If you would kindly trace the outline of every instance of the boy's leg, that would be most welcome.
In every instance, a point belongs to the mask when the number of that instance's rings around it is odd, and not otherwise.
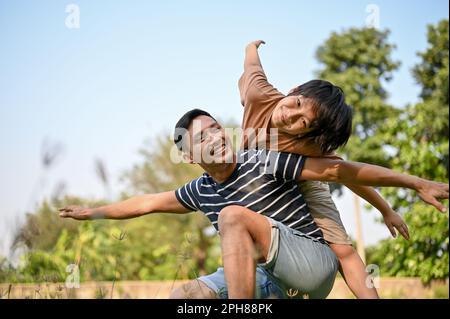
[[[333,244],[329,243],[330,247],[339,259],[340,266],[339,270],[343,277],[347,285],[355,296],[360,299],[378,299],[379,297],[376,289],[373,285],[369,276],[365,268],[365,265],[356,251],[351,245],[339,244]]]
[[[259,264],[260,267],[264,268],[280,282],[284,287],[286,292],[294,292],[301,296],[306,294],[313,299],[322,299],[327,297],[333,287],[339,264],[337,257],[328,245],[299,231],[288,227],[280,222],[269,219],[272,225],[273,237],[267,263]]]
[[[259,261],[264,261],[268,253],[271,240],[271,225],[267,218],[250,210],[240,206],[227,206],[220,212],[218,222],[221,241],[222,255],[229,298],[254,298],[255,290],[256,263]]]
[[[256,261],[286,287],[290,287],[304,293],[309,294],[311,298],[325,298],[329,293],[333,285],[338,266],[337,258],[328,245],[266,217],[258,214],[244,207],[236,206],[231,206],[219,213],[219,230],[221,235],[223,259],[225,271],[225,276],[230,298],[253,298],[255,283],[255,265]]]
[[[379,298],[375,287],[366,285],[366,280],[370,280],[366,271],[365,266],[360,257],[352,246],[352,243],[340,218],[340,215],[332,199],[328,184],[316,181],[298,183],[305,200],[316,223],[322,230],[325,240],[327,240],[331,248],[338,258],[340,263],[340,271],[349,288],[357,298],[365,299],[370,298]]]

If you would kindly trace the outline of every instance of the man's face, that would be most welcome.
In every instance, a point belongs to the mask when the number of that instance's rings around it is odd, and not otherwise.
[[[300,95],[296,96],[287,96],[280,101],[275,108],[272,114],[272,125],[283,132],[292,135],[302,135],[312,130],[311,126],[316,117],[312,100]]]
[[[200,115],[193,120],[189,126],[188,130],[190,141],[190,156],[192,161],[200,164],[223,163],[230,161],[230,155],[232,161],[233,148],[230,139],[226,136],[225,131],[215,120],[208,116]]]

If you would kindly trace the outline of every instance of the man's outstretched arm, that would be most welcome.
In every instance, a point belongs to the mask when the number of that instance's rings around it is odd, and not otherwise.
[[[388,186],[409,188],[417,191],[420,198],[425,202],[434,206],[442,212],[446,212],[446,208],[438,201],[441,199],[449,199],[449,185],[442,183],[430,181],[419,177],[395,172],[389,169],[374,165],[326,158],[306,158],[304,166],[297,180],[308,180],[329,181],[344,184],[356,184],[370,186]]]
[[[129,219],[155,212],[186,213],[191,211],[183,206],[178,200],[175,195],[175,191],[171,191],[161,193],[140,195],[132,197],[126,200],[112,204],[94,208],[89,208],[71,205],[60,209],[60,217],[67,218],[71,218],[79,220],[98,219]]]

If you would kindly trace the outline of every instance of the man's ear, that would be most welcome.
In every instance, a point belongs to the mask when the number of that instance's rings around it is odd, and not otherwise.
[[[185,163],[194,164],[194,162],[190,154],[188,154],[184,152],[183,151],[182,156],[183,160]]]

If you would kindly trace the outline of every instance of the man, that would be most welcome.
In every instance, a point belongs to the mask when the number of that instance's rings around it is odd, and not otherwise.
[[[123,219],[136,217],[155,212],[186,213],[197,210],[203,211],[220,233],[222,253],[229,298],[253,298],[255,294],[256,262],[274,279],[274,283],[280,283],[308,294],[313,298],[325,298],[332,288],[338,265],[336,257],[323,239],[323,234],[314,222],[298,188],[297,180],[318,180],[384,186],[395,186],[415,189],[424,201],[436,206],[440,198],[448,198],[448,185],[398,173],[376,166],[333,159],[319,158],[307,158],[293,154],[254,149],[234,154],[221,126],[205,111],[193,110],[184,115],[176,125],[175,143],[191,161],[198,157],[198,163],[206,172],[201,176],[175,191],[137,196],[121,202],[97,208],[86,208],[71,206],[60,209],[60,216],[83,220],[97,218]],[[210,295],[213,289],[206,281],[204,287]],[[196,152],[200,152],[202,156],[197,156]],[[200,127],[198,131],[193,128]]]

